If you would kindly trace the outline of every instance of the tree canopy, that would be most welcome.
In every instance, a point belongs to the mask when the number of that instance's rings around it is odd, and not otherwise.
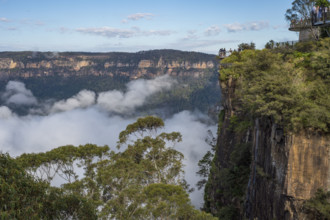
[[[147,117],[138,119],[135,123],[128,125],[126,129],[120,133],[118,145],[123,150],[119,152],[112,151],[108,146],[98,146],[91,144],[82,145],[77,147],[70,145],[59,147],[45,153],[25,154],[13,159],[8,155],[0,155],[1,164],[0,177],[1,213],[2,217],[18,218],[25,215],[31,216],[36,219],[44,218],[49,219],[193,219],[215,219],[210,215],[195,209],[191,204],[188,193],[189,188],[183,176],[183,154],[174,149],[175,144],[181,140],[181,134],[177,132],[167,133],[159,133],[165,123],[159,118],[147,115]],[[51,187],[51,183],[57,176],[63,179],[62,187]],[[84,170],[83,176],[78,174],[77,167]]]
[[[239,100],[244,108],[251,117],[269,117],[274,118],[275,122],[283,126],[288,130],[292,130],[311,129],[315,131],[325,132],[329,132],[330,120],[330,61],[330,39],[326,38],[316,42],[297,43],[294,49],[281,48],[274,50],[265,49],[263,50],[245,50],[239,53],[234,53],[230,56],[222,60],[223,63],[230,63],[232,64],[220,70],[220,80],[236,79],[238,84],[236,92]]]

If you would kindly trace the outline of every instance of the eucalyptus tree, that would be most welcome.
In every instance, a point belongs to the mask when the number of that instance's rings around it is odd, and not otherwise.
[[[299,24],[302,30],[303,29],[308,29],[311,33],[312,34],[314,39],[318,39],[319,32],[318,28],[313,28],[311,20],[312,18],[312,13],[313,7],[315,4],[315,0],[294,0],[292,3],[292,7],[286,11],[285,15],[285,19],[289,22],[293,23],[303,21]]]
[[[116,153],[112,151],[108,159],[98,163],[97,181],[100,186],[102,193],[102,202],[100,217],[107,219],[203,219],[208,219],[213,217],[194,209],[190,202],[183,176],[183,154],[174,149],[175,144],[182,140],[181,134],[177,132],[167,133],[160,133],[156,131],[163,129],[164,123],[160,118],[149,116],[139,119],[134,123],[127,126],[126,130],[122,131],[119,136],[118,147],[126,149],[122,152]]]
[[[53,187],[50,196],[54,198],[50,209],[63,219],[82,219],[84,211],[88,211],[87,215],[89,220],[96,218],[103,219],[212,219],[214,218],[210,215],[195,209],[191,204],[188,193],[188,185],[184,179],[183,162],[184,155],[175,149],[175,145],[182,140],[181,134],[177,132],[166,133],[161,131],[165,125],[162,119],[148,115],[127,126],[125,130],[120,133],[117,147],[120,151],[116,152],[107,146],[102,147],[90,144],[75,147],[70,145],[59,147],[45,153],[31,154],[24,154],[15,159],[35,180],[50,183],[57,174],[65,181],[60,188]],[[77,167],[83,168],[85,172],[82,176],[78,177]],[[58,203],[58,198],[62,198],[62,202]]]

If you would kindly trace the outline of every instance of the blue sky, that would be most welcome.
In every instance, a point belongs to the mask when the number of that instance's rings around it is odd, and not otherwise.
[[[287,23],[284,19],[285,10],[291,7],[291,0],[279,0],[275,1],[265,0],[238,0],[234,1],[214,0],[180,0],[166,0],[162,1],[140,0],[122,0],[118,1],[106,0],[58,0],[54,1],[46,0],[0,0],[0,51],[20,51],[24,50],[43,51],[86,51],[101,52],[118,51],[133,52],[154,49],[176,49],[188,51],[197,51],[215,54],[221,48],[236,48],[239,43],[246,42],[255,42],[258,48],[262,48],[271,39],[277,41],[298,40],[298,34],[288,31]]]

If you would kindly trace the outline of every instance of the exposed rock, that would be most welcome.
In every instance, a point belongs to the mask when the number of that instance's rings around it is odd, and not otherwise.
[[[259,219],[303,219],[306,217],[302,210],[302,202],[311,198],[319,188],[330,190],[330,156],[329,152],[330,148],[330,140],[328,136],[321,136],[317,134],[300,133],[296,134],[288,134],[279,141],[279,128],[271,120],[263,121],[257,120],[254,130],[252,171],[250,177],[247,200],[247,213],[250,219],[258,218]],[[264,173],[264,176],[257,172],[257,167],[260,167]]]
[[[153,64],[151,60],[141,60],[138,65],[138,68],[148,68],[153,66]]]
[[[162,51],[149,51],[135,54],[125,53],[91,54],[83,55],[80,53],[60,53],[55,56],[50,56],[46,53],[11,52],[6,58],[6,52],[0,53],[0,78],[3,79],[9,77],[22,77],[26,78],[30,77],[51,76],[61,76],[65,77],[72,76],[95,75],[95,76],[104,75],[112,77],[116,75],[123,76],[129,76],[132,80],[143,76],[152,77],[168,73],[175,76],[185,76],[189,75],[198,78],[204,75],[206,69],[211,69],[215,70],[216,66],[215,56],[195,52],[196,56],[200,56],[202,60],[195,60],[192,62],[187,55],[192,53],[186,52],[167,50],[163,50],[167,56],[166,60],[163,58]],[[181,71],[184,69],[190,71]],[[14,72],[10,70],[15,70]]]
[[[257,219],[277,219],[290,220],[307,219],[302,210],[302,205],[304,201],[310,199],[319,188],[330,191],[330,139],[329,135],[322,135],[306,131],[297,133],[290,133],[286,132],[269,118],[257,119],[253,127],[244,134],[230,129],[230,118],[234,115],[239,115],[239,103],[235,102],[235,81],[231,79],[221,83],[222,95],[222,104],[224,108],[224,119],[221,127],[216,150],[217,158],[215,163],[219,171],[226,168],[230,167],[230,156],[237,145],[248,142],[252,143],[252,158],[251,169],[246,194],[246,201],[244,205],[234,199],[228,200],[217,192],[222,191],[221,184],[222,180],[212,176],[211,183],[208,190],[208,206],[211,212],[216,214],[219,210],[218,204],[222,204],[222,206],[233,206],[240,211],[241,218],[246,217],[252,220]]]

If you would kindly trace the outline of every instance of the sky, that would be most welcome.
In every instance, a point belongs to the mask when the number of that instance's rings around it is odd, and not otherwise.
[[[291,6],[291,0],[279,0],[275,1],[265,0],[237,0],[233,1],[223,0],[175,0],[158,1],[152,0],[122,0],[118,1],[110,0],[58,0],[54,1],[46,0],[0,0],[0,51],[73,51],[106,52],[118,51],[125,52],[135,52],[143,50],[162,49],[175,49],[187,51],[195,51],[216,54],[220,48],[235,49],[239,43],[254,42],[259,50],[271,39],[277,42],[299,39],[295,32],[288,31],[288,25],[284,18],[285,11]]]

